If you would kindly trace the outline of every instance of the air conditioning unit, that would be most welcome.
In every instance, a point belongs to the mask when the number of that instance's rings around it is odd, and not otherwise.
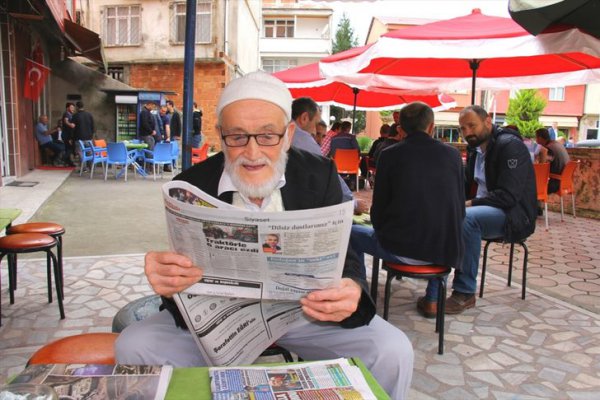
[[[598,129],[600,129],[600,119],[596,121],[595,127]]]

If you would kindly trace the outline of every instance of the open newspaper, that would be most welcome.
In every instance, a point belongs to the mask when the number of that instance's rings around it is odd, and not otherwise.
[[[236,365],[252,363],[266,348],[305,319],[298,299],[313,291],[334,286],[340,283],[351,228],[353,208],[351,202],[317,209],[279,212],[251,212],[231,206],[182,181],[173,181],[164,185],[163,189],[170,245],[171,249],[192,259],[195,265],[202,267],[204,271],[202,280],[174,298],[206,361],[211,365]]]
[[[212,400],[220,400],[259,399],[264,400],[319,399],[331,399],[376,400],[376,396],[369,387],[359,367],[351,364],[346,358],[336,360],[320,361],[297,364],[277,366],[227,367],[214,367],[209,369],[211,384]]]
[[[93,399],[122,399],[155,400],[164,399],[172,373],[173,368],[169,366],[109,365],[83,364],[40,364],[29,366],[10,383],[23,383],[42,384],[50,386],[56,391],[60,399],[82,400]]]

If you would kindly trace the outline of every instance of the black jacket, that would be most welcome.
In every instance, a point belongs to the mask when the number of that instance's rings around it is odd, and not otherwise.
[[[153,117],[150,111],[146,107],[142,107],[142,110],[140,111],[139,132],[139,136],[144,137],[152,134],[154,130],[154,124]]]
[[[280,189],[285,210],[298,210],[318,208],[342,203],[342,193],[336,167],[332,160],[301,150],[291,147],[285,173],[286,185]],[[339,324],[346,328],[352,328],[368,324],[375,314],[375,306],[369,295],[366,281],[361,276],[361,265],[355,252],[349,246],[342,276],[356,281],[363,289],[361,298],[357,311]],[[217,198],[218,186],[224,167],[224,156],[222,152],[210,157],[203,162],[195,165],[176,176],[175,180],[186,181],[213,196]],[[172,299],[163,297],[163,307],[169,310],[175,318],[177,326],[186,328],[184,320]],[[232,204],[233,192],[227,192],[218,197],[222,201]]]
[[[371,214],[371,220],[379,241],[383,247],[397,255],[460,269],[463,251],[462,226],[465,213],[464,180],[464,171],[460,154],[457,149],[433,139],[424,132],[409,134],[404,140],[384,149],[380,155],[376,173]]]
[[[472,198],[472,206],[485,205],[503,209],[506,214],[506,223],[504,229],[504,238],[506,242],[523,240],[534,232],[537,215],[537,198],[535,176],[530,154],[517,132],[494,126],[491,138],[487,146],[485,156],[485,172],[488,195],[483,198],[473,198],[476,193],[476,184],[474,177],[476,154],[476,148],[468,147],[467,152],[466,183],[465,188],[467,198]]]
[[[74,136],[73,139],[78,140],[92,140],[95,132],[95,126],[93,116],[88,112],[83,110],[79,110],[72,118],[72,122],[76,125],[73,132]]]
[[[179,137],[181,136],[182,128],[181,114],[176,110],[174,110],[171,116],[170,123],[170,133],[171,137],[175,136]]]

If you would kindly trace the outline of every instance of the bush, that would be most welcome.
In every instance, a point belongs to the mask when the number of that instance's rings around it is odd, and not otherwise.
[[[373,139],[365,136],[358,136],[357,139],[361,153],[367,153],[369,150],[373,141]]]

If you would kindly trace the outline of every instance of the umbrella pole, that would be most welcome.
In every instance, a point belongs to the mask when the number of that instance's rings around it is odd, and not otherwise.
[[[475,96],[476,80],[477,70],[479,66],[481,60],[473,59],[469,62],[470,67],[472,71],[472,87],[471,104],[475,106]]]
[[[357,96],[360,90],[357,88],[353,88],[354,98],[353,110],[352,119],[352,133],[355,134],[356,134],[355,122],[356,118],[356,110],[357,100]]]

